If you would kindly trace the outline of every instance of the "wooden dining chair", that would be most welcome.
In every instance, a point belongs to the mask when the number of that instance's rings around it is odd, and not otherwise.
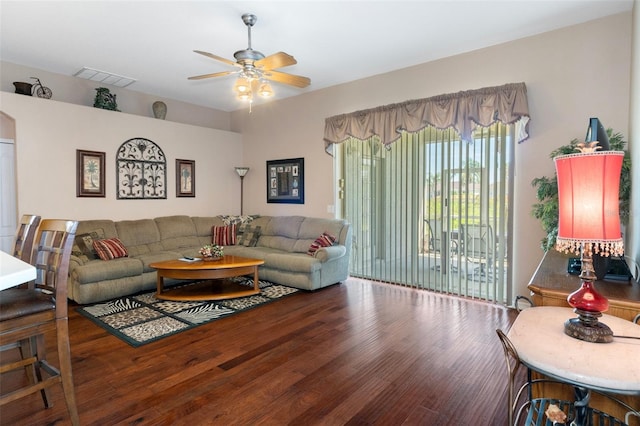
[[[37,229],[41,221],[41,217],[37,215],[23,215],[17,228],[14,240],[12,255],[22,260],[27,263],[31,263],[33,252],[33,243],[36,235]]]
[[[36,268],[37,276],[31,288],[10,288],[0,292],[0,347],[18,345],[24,354],[20,360],[0,365],[0,381],[3,373],[24,368],[33,369],[35,374],[28,374],[28,381],[25,387],[0,395],[0,406],[36,392],[41,392],[46,408],[52,405],[47,389],[51,386],[61,383],[72,425],[79,425],[72,374],[68,326],[67,297],[67,284],[69,261],[77,227],[77,221],[43,219],[40,224],[34,244],[32,263]],[[59,369],[48,362],[45,350],[45,333],[55,332],[59,364]]]

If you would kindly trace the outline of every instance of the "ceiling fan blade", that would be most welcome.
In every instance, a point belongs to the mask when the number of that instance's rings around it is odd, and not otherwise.
[[[265,71],[293,65],[298,63],[297,62],[294,57],[284,52],[278,52],[259,60],[255,62],[255,66],[261,68]]]
[[[220,72],[214,73],[195,76],[189,77],[188,76],[188,80],[197,80],[216,77],[219,77],[237,73],[237,71],[222,71],[224,72]]]
[[[194,52],[208,57],[212,59],[217,60],[230,65],[233,66],[241,67],[241,65],[234,61],[212,54],[211,53],[197,50],[194,50]]]
[[[278,82],[298,87],[303,88],[307,87],[311,82],[309,78],[301,76],[286,73],[275,71],[267,71],[263,76],[264,78]]]

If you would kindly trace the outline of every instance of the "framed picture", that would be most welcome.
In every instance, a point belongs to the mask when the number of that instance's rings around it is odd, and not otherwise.
[[[176,159],[176,197],[195,197],[195,160],[190,160]]]
[[[101,152],[81,150],[76,150],[77,186],[77,197],[105,197],[105,153]]]
[[[267,203],[281,203],[304,204],[304,158],[267,161]]]

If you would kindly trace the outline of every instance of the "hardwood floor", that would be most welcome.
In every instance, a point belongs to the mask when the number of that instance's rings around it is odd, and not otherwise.
[[[70,328],[73,369],[80,419],[85,425],[285,425],[506,425],[506,370],[502,351],[495,328],[509,329],[516,312],[496,305],[351,278],[343,283],[312,293],[299,293],[282,300],[137,348],[132,347],[97,326],[70,307]],[[0,424],[43,425],[68,424],[68,418],[61,388],[53,389],[54,407],[45,409],[38,393],[0,408]],[[3,375],[3,387],[22,378],[22,371],[6,379]]]

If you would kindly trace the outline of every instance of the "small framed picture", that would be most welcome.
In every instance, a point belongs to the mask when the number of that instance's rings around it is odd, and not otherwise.
[[[195,160],[190,160],[176,159],[176,197],[195,197]]]
[[[304,204],[304,158],[294,158],[296,159],[275,160],[267,161],[267,203],[281,203]]]
[[[90,151],[82,150],[76,150],[77,186],[76,193],[77,197],[105,197],[105,152]]]

